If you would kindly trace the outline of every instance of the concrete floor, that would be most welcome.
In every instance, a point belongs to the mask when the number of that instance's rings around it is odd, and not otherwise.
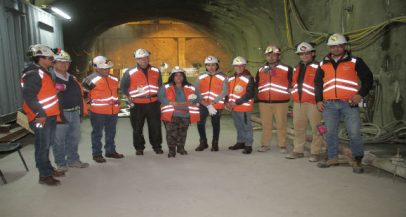
[[[62,185],[58,187],[50,187],[37,184],[38,177],[33,158],[33,146],[29,145],[21,149],[31,170],[26,174],[17,154],[12,154],[0,159],[0,166],[9,182],[7,185],[0,184],[0,217],[91,217],[130,217],[134,216],[149,217],[170,216],[183,217],[244,217],[251,216],[288,217],[295,216],[308,217],[323,216],[336,217],[349,216],[360,217],[364,216],[373,217],[406,217],[406,181],[398,178],[393,182],[392,177],[386,173],[369,167],[364,175],[354,175],[350,167],[339,167],[328,169],[320,169],[306,159],[288,160],[273,147],[272,152],[262,153],[255,152],[250,156],[243,155],[238,151],[227,151],[227,146],[235,142],[235,134],[230,117],[223,116],[221,144],[221,151],[215,154],[207,150],[200,153],[194,151],[198,139],[196,125],[190,127],[187,143],[189,155],[168,159],[166,155],[155,155],[148,145],[144,156],[135,156],[132,146],[131,128],[128,119],[119,119],[117,140],[118,152],[126,154],[123,160],[110,160],[105,164],[96,164],[91,160],[90,143],[90,125],[86,119],[83,124],[83,133],[80,151],[82,160],[91,163],[90,167],[85,169],[70,169],[66,177],[61,178]],[[260,131],[254,133],[257,147],[260,139]],[[166,143],[164,145],[167,154]]]

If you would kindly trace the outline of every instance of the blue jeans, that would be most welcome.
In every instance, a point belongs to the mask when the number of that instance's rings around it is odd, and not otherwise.
[[[62,123],[58,123],[56,126],[55,139],[52,149],[55,160],[55,164],[59,167],[79,161],[78,146],[80,139],[80,111],[66,112],[65,110],[63,113],[66,122]]]
[[[233,110],[232,115],[237,132],[237,143],[245,143],[245,146],[252,146],[253,142],[253,130],[251,120],[251,112],[234,112]]]
[[[35,137],[35,156],[36,166],[38,169],[40,177],[51,176],[52,172],[52,167],[51,163],[49,159],[49,149],[54,141],[56,124],[56,116],[48,116],[45,123],[42,128],[36,128],[34,121],[30,122],[30,128],[34,131]]]
[[[115,141],[114,141],[116,133],[116,126],[118,118],[117,114],[113,115],[90,113],[90,119],[92,127],[91,137],[92,147],[92,153],[93,157],[102,155],[102,144],[101,140],[103,131],[104,128],[105,134],[105,146],[104,146],[106,154],[116,153]]]
[[[208,110],[206,106],[201,105],[199,106],[200,114],[200,120],[197,124],[198,132],[199,132],[200,140],[202,140],[207,141],[206,130],[205,123],[206,125],[206,120],[209,115],[209,114]],[[213,129],[213,141],[217,141],[217,143],[219,139],[220,127],[220,119],[222,110],[217,109],[217,111],[216,115],[210,116]]]
[[[351,107],[349,103],[344,101],[324,101],[325,108],[323,112],[323,118],[327,129],[326,138],[328,159],[336,158],[338,155],[339,144],[338,133],[340,118],[343,117],[345,125],[349,138],[349,145],[352,151],[353,158],[359,157],[363,157],[364,154],[363,143],[360,130],[361,128],[361,123],[359,111],[359,107]]]

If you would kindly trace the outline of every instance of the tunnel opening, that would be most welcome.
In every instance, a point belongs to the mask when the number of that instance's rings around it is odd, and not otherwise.
[[[133,54],[136,49],[143,48],[151,52],[150,60],[150,64],[160,68],[164,78],[167,77],[170,71],[173,67],[178,65],[182,67],[186,70],[188,76],[193,77],[197,76],[198,72],[205,70],[203,61],[209,54],[218,57],[220,61],[220,68],[226,72],[230,70],[230,54],[215,38],[203,30],[196,26],[185,22],[171,19],[150,19],[152,20],[137,21],[129,22],[112,27],[97,36],[91,48],[92,56],[101,55],[105,55],[114,62],[113,74],[120,78],[126,69],[136,64]]]

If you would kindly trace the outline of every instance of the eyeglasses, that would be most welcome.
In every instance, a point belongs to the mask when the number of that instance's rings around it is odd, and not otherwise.
[[[54,61],[54,57],[50,56],[44,58],[50,61]]]
[[[303,52],[299,53],[299,56],[304,56],[311,55],[312,52]]]

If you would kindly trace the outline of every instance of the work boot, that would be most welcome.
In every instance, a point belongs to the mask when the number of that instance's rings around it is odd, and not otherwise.
[[[181,154],[182,155],[187,155],[188,153],[187,152],[184,148],[184,146],[178,146],[177,149],[177,153]]]
[[[60,171],[54,168],[52,168],[52,172],[51,172],[53,177],[61,177],[65,176],[65,171]]]
[[[320,156],[316,154],[312,154],[309,158],[308,161],[311,162],[318,162],[320,160]]]
[[[106,159],[101,155],[97,155],[99,156],[94,156],[93,159],[95,162],[100,163],[105,163],[106,161]]]
[[[207,140],[201,139],[200,138],[200,142],[199,146],[194,150],[197,151],[202,151],[209,147],[207,143]]]
[[[251,154],[252,152],[252,146],[245,146],[243,151],[241,152],[244,154]]]
[[[136,155],[140,155],[138,156],[143,155],[143,150],[136,150]]]
[[[105,156],[106,158],[110,158],[119,159],[124,157],[124,155],[122,154],[116,153],[118,152],[114,152],[112,153],[106,154]]]
[[[284,158],[288,159],[292,159],[303,158],[304,156],[304,154],[302,153],[293,152],[291,153]]]
[[[328,168],[334,166],[339,166],[339,162],[337,157],[331,159],[329,159],[325,161],[321,162],[320,162],[316,165],[320,168]]]
[[[218,151],[219,151],[218,141],[213,140],[212,142],[212,146],[211,151],[217,152]]]
[[[60,185],[60,181],[58,180],[53,178],[53,176],[48,176],[44,177],[40,177],[39,180],[39,184],[44,184],[50,186],[55,186]]]
[[[364,169],[362,165],[362,156],[360,157],[355,157],[355,158],[352,163],[353,172],[359,174],[363,173],[364,171]]]
[[[168,158],[172,158],[171,157],[175,158],[176,154],[176,147],[170,147],[169,150],[168,154]]]
[[[266,152],[270,150],[270,147],[268,146],[263,145],[256,151],[261,152]]]
[[[234,145],[229,147],[230,150],[234,150],[243,149],[245,148],[245,143],[238,143],[238,142]]]
[[[155,148],[154,151],[156,154],[163,154],[164,153],[162,149],[163,148]]]
[[[282,154],[286,154],[287,152],[287,148],[284,146],[283,146],[279,148],[280,153]]]

